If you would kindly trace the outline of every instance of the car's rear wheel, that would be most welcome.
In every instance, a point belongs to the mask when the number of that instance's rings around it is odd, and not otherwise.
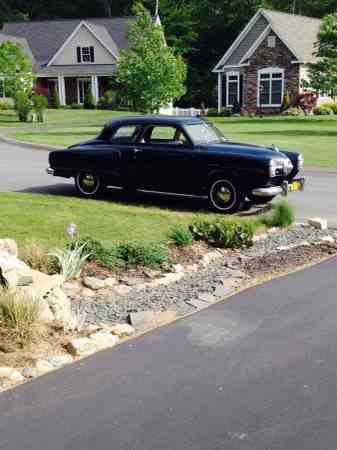
[[[97,174],[89,172],[81,172],[76,175],[75,180],[75,186],[77,190],[82,196],[89,197],[94,197],[105,188],[102,184],[100,178]]]
[[[265,197],[261,197],[252,195],[248,195],[249,200],[254,204],[257,205],[262,205],[270,203],[275,197],[276,196]]]
[[[234,213],[238,211],[244,199],[244,194],[238,183],[228,179],[218,179],[211,183],[209,190],[209,201],[211,206],[213,210],[227,214]]]

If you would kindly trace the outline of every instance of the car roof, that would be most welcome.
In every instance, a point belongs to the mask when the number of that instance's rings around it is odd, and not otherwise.
[[[176,116],[154,115],[141,115],[139,116],[126,116],[115,118],[111,121],[106,124],[106,126],[113,127],[124,125],[159,125],[173,125],[194,124],[203,123],[202,119],[198,117],[186,116]]]

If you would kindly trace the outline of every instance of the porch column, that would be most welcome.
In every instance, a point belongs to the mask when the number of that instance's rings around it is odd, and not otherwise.
[[[99,99],[99,91],[98,82],[98,78],[96,75],[92,75],[94,76],[91,76],[91,88],[92,94],[95,104],[97,104]]]
[[[220,113],[222,109],[222,81],[223,77],[221,72],[218,72],[218,113]]]
[[[65,106],[66,105],[65,90],[65,83],[64,76],[58,76],[58,91],[60,100],[60,104],[61,106]]]

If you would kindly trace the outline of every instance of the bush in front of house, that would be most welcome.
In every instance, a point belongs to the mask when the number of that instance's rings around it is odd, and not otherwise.
[[[293,117],[304,116],[304,113],[300,108],[296,107],[291,107],[282,112],[283,117],[284,116],[291,116]]]
[[[304,114],[308,115],[312,114],[314,109],[317,105],[317,96],[312,92],[301,92],[296,98],[293,106],[300,108],[304,113]]]
[[[117,106],[117,95],[116,91],[111,90],[107,90],[102,97],[101,96],[98,102],[98,107],[107,108],[111,108],[111,109],[116,106]]]
[[[85,109],[95,109],[96,107],[96,106],[92,93],[91,89],[87,89],[85,93],[83,107]]]
[[[232,108],[230,107],[222,107],[220,113],[217,108],[209,108],[207,111],[207,116],[210,117],[230,117],[232,114]]]
[[[19,121],[22,122],[28,122],[30,119],[31,114],[33,107],[33,105],[29,96],[27,92],[22,90],[23,91],[19,91],[15,94],[14,101],[14,108],[18,116]]]
[[[194,237],[190,230],[184,226],[174,226],[168,235],[170,242],[179,247],[189,246],[193,244],[194,240]]]
[[[55,109],[60,109],[61,106],[59,93],[57,88],[55,88],[52,98],[51,107]]]
[[[7,100],[0,100],[0,111],[11,110],[13,109],[13,103]]]
[[[42,326],[39,319],[40,315],[40,302],[38,299],[27,297],[23,294],[2,289],[0,292],[0,324],[10,330],[16,336],[25,341],[29,341],[42,333]]]
[[[285,200],[283,200],[278,202],[271,205],[271,212],[265,215],[261,220],[264,225],[271,227],[275,227],[286,228],[290,226],[294,223],[295,219],[294,208]]]
[[[258,221],[248,220],[239,221],[220,218],[210,221],[197,221],[190,225],[190,230],[196,240],[202,240],[210,245],[221,248],[230,248],[232,249],[245,247],[249,247],[253,245],[253,237],[259,225]]]
[[[325,103],[323,106],[330,109],[332,112],[332,113],[337,115],[337,102],[328,102],[330,103]]]
[[[37,122],[41,123],[45,121],[45,112],[48,106],[48,101],[46,97],[42,95],[38,94],[36,94],[32,96],[33,109],[36,115]]]
[[[334,113],[332,109],[328,106],[324,105],[320,105],[320,106],[315,107],[313,111],[314,115],[333,115]]]

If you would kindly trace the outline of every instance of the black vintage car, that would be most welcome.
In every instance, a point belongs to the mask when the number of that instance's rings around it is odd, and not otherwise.
[[[74,178],[76,187],[82,196],[93,197],[108,186],[122,187],[127,192],[138,190],[201,196],[207,196],[211,207],[221,213],[232,213],[238,210],[245,199],[249,199],[252,204],[265,204],[281,193],[285,195],[290,191],[302,190],[304,186],[304,178],[296,178],[303,166],[303,157],[298,153],[280,150],[275,147],[267,147],[236,143],[229,141],[212,125],[200,118],[188,117],[141,116],[116,119],[105,125],[99,136],[92,140],[73,146],[63,151],[50,152],[48,173],[59,177]]]

